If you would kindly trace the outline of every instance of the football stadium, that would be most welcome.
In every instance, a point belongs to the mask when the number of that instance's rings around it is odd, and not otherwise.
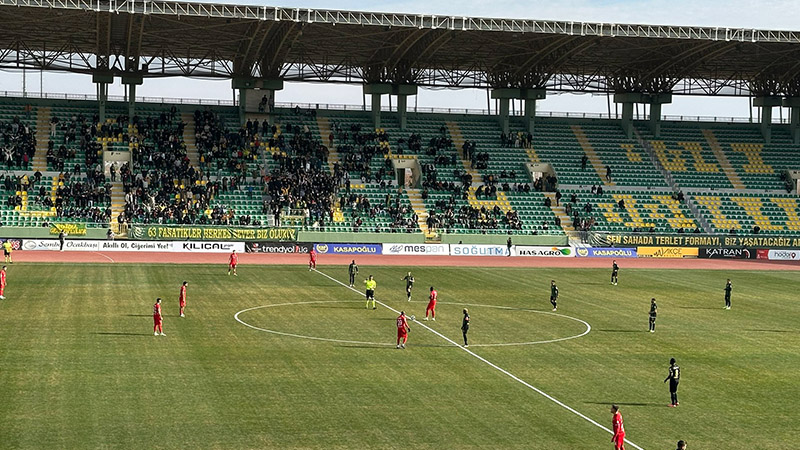
[[[797,406],[800,396],[800,304],[794,293],[800,280],[800,32],[716,26],[655,25],[379,12],[148,0],[0,0],[0,71],[91,79],[94,93],[17,91],[0,86],[0,232],[4,254],[0,283],[0,449],[61,449],[675,449],[790,449],[800,447]],[[227,83],[230,99],[143,96],[143,86],[167,79]],[[710,102],[729,97],[749,104],[750,117],[668,115],[661,110],[687,98]],[[418,96],[438,89],[485,94],[485,108],[418,106]],[[298,101],[280,93],[304,84],[356,88],[362,101],[339,105],[326,96]],[[586,95],[606,101],[607,112],[548,112],[541,104],[560,95]]]

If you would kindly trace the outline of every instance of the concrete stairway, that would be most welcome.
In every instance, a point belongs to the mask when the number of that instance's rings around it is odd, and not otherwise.
[[[471,167],[471,163],[466,157],[463,151],[463,145],[466,140],[464,138],[457,123],[450,121],[446,122],[447,127],[454,146],[459,154],[463,166],[466,172],[471,175],[473,183],[481,183],[482,179],[477,171]]]
[[[429,214],[422,198],[421,192],[417,189],[407,189],[406,192],[409,198],[410,203],[414,211],[418,218],[417,222],[421,231],[425,234],[426,237],[431,237],[434,235],[428,230],[427,221]]]
[[[32,165],[33,170],[43,172],[47,171],[47,159],[46,159],[48,144],[50,137],[50,129],[51,111],[49,107],[39,107],[37,110],[37,116],[35,137],[36,139],[36,150],[33,158]]]
[[[599,177],[603,181],[606,186],[613,186],[616,184],[611,180],[606,180],[605,166],[602,163],[601,159],[594,149],[585,133],[579,125],[572,125],[571,128],[577,140],[587,157],[589,162],[597,173]]]
[[[724,172],[735,189],[744,189],[745,187],[735,169],[731,165],[712,130],[704,129],[702,131],[705,138],[712,150]]]
[[[328,156],[327,163],[332,174],[333,173],[335,164],[340,162],[340,159],[335,147],[335,137],[332,145],[328,145],[329,141],[328,139],[331,133],[331,130],[329,118],[317,115],[317,123],[318,129],[322,143],[328,147]]]
[[[183,140],[186,146],[187,156],[190,160],[190,164],[197,169],[199,169],[199,153],[196,146],[196,133],[194,115],[190,113],[183,113],[181,116],[181,120],[186,124],[183,133]]]
[[[551,209],[555,215],[560,218],[561,222],[561,228],[566,232],[574,232],[575,230],[573,222],[570,216],[566,214],[564,205],[566,203],[562,203],[558,206],[556,206],[556,196],[554,192],[544,192],[546,197],[550,198],[551,202]],[[562,202],[564,199],[562,197]]]
[[[125,195],[122,181],[116,181],[111,183],[112,187],[111,196],[111,213],[110,226],[113,231],[119,235],[122,235],[117,219],[120,214],[124,212],[125,206]]]

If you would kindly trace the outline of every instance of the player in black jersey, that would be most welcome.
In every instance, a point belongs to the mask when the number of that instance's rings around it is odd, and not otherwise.
[[[354,259],[351,263],[349,266],[349,281],[350,287],[354,287],[354,284],[355,278],[359,271],[359,269]]]
[[[461,327],[464,343],[464,347],[468,347],[467,332],[468,334],[470,323],[470,318],[467,307],[463,311],[462,327]]]
[[[727,310],[731,309],[731,296],[732,286],[731,281],[729,278],[724,289],[725,293],[725,305],[724,309],[728,309]]]
[[[558,288],[556,284],[555,280],[551,280],[551,290],[550,301],[553,307],[553,311],[557,310]]]
[[[413,284],[415,280],[411,273],[412,272],[408,272],[406,276],[402,279],[406,281],[406,287],[407,299],[409,302],[411,301]]]
[[[611,284],[616,285],[618,284],[618,272],[619,268],[615,260],[612,263],[612,265]]]
[[[679,405],[677,394],[678,387],[680,379],[681,372],[679,367],[676,363],[675,358],[671,358],[670,363],[669,372],[667,378],[664,380],[665,384],[668,380],[670,383],[670,388],[671,402],[670,407],[675,407]]]
[[[652,297],[651,304],[649,314],[649,331],[653,334],[655,331],[655,324],[657,316],[657,308],[656,299]]]

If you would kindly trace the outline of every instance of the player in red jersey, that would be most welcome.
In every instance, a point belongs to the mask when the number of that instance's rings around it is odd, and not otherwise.
[[[625,433],[622,416],[619,411],[619,407],[616,405],[611,405],[611,412],[613,415],[612,423],[613,425],[613,433],[612,442],[615,446],[615,450],[624,450],[624,445]]]
[[[438,295],[437,291],[431,285],[430,290],[429,303],[426,309],[425,318],[424,320],[428,321],[428,314],[430,313],[433,321],[435,321],[435,308]]]
[[[397,343],[396,348],[400,349],[404,349],[408,337],[408,333],[410,330],[404,311],[401,311],[396,321],[397,327]]]
[[[188,281],[184,281],[180,289],[179,299],[180,313],[180,317],[185,317],[184,312],[184,311],[186,304],[186,291],[188,283]]]
[[[238,255],[237,255],[235,250],[233,250],[229,258],[229,266],[228,275],[231,275],[232,272],[234,276],[238,276],[236,271],[236,267],[238,263]]]
[[[157,298],[156,302],[153,306],[154,331],[154,336],[161,336],[165,336],[162,325],[161,302],[161,298]]]
[[[316,268],[316,263],[317,253],[313,247],[309,250],[309,262],[308,267],[309,265],[309,271],[317,269]]]
[[[4,291],[6,284],[6,272],[7,266],[4,265],[0,271],[0,299],[5,299],[4,295]]]

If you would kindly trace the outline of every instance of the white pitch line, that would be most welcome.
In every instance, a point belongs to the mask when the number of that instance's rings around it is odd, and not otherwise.
[[[613,431],[605,426],[594,420],[536,387],[518,377],[507,370],[502,368],[483,357],[466,348],[432,328],[416,320],[415,323],[443,339],[482,362],[532,390],[593,425],[613,435]],[[340,281],[324,273],[314,269],[314,271],[344,287],[349,289],[363,296],[366,296],[359,291]],[[399,311],[391,307],[386,304],[376,300],[376,303],[399,315]],[[624,441],[636,450],[644,450],[644,449],[627,439]]]

